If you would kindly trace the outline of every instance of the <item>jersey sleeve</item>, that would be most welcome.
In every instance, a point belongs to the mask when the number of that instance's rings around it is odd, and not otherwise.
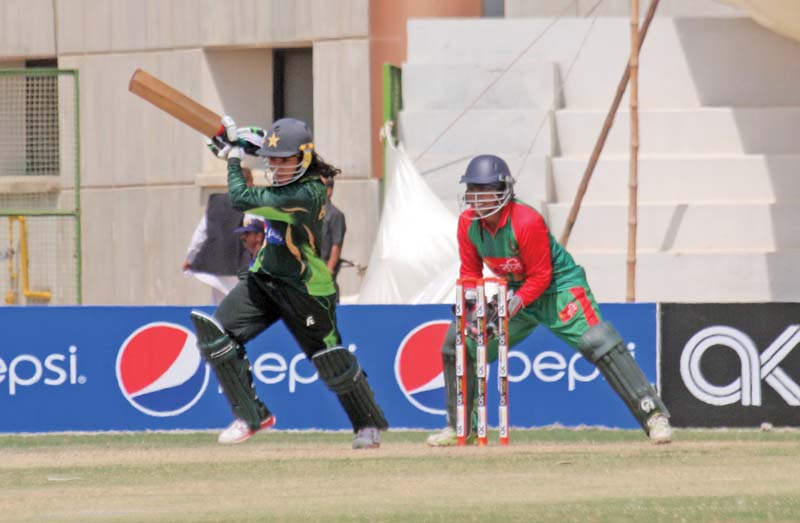
[[[461,264],[460,269],[460,277],[465,278],[471,277],[476,278],[482,277],[483,261],[476,247],[469,236],[469,228],[474,222],[465,212],[459,216],[457,237]]]
[[[512,222],[525,269],[525,281],[517,292],[525,307],[540,297],[550,285],[552,278],[552,270],[551,249],[548,230],[543,218],[535,211],[517,220]]]
[[[228,188],[232,206],[236,209],[242,211],[264,208],[276,208],[302,206],[307,202],[299,199],[295,191],[277,191],[270,187],[247,187],[241,169],[241,159],[232,158],[228,160]],[[287,221],[279,216],[265,216],[270,218]],[[261,215],[263,213],[253,213]]]

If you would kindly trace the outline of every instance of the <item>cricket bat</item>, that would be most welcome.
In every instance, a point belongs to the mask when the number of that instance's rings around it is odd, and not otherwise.
[[[129,81],[129,91],[139,96],[207,137],[214,137],[225,129],[220,122],[222,117],[184,94],[138,67]]]

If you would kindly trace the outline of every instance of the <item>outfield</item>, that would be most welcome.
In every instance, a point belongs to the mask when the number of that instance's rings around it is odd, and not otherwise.
[[[637,431],[539,429],[513,431],[511,447],[429,449],[423,444],[425,432],[402,431],[386,433],[381,450],[356,452],[349,449],[350,434],[279,432],[261,434],[240,446],[224,447],[215,444],[215,434],[205,432],[78,435],[0,436],[0,521],[119,522],[392,521],[579,522],[656,521],[800,521],[800,433],[796,431],[677,431],[674,444],[655,448]]]

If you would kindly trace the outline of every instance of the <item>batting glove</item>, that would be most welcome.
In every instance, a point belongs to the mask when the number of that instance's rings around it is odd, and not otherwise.
[[[221,120],[221,127],[217,135],[206,140],[206,145],[211,152],[217,157],[221,159],[227,159],[233,146],[238,140],[238,133],[233,119],[229,116],[224,116]]]
[[[206,140],[206,145],[211,152],[217,157],[222,159],[226,159],[232,147],[232,144],[228,143],[223,136],[216,136]]]
[[[237,144],[243,148],[245,154],[251,155],[255,156],[258,150],[263,147],[267,132],[263,128],[257,127],[243,127],[237,129]]]
[[[240,159],[240,160],[244,157],[244,152],[243,148],[238,146],[233,146],[227,156],[228,160],[235,158]]]
[[[232,144],[237,142],[239,138],[235,122],[232,117],[227,115],[222,118],[221,122],[224,129],[224,134],[227,141]]]
[[[233,148],[237,146],[241,148],[245,154],[252,155],[256,155],[257,151],[263,147],[265,139],[266,132],[263,128],[257,127],[252,127],[230,128],[226,125],[226,118],[228,125],[233,125],[233,120],[228,116],[223,119],[223,127],[218,135],[206,140],[206,144],[210,151],[218,158],[225,159],[229,158]],[[228,140],[232,136],[236,137],[234,141]]]

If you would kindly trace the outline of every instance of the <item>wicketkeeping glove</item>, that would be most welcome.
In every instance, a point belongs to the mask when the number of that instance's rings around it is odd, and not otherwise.
[[[523,308],[523,301],[518,295],[514,294],[508,299],[507,306],[508,317],[511,318]]]
[[[467,291],[465,298],[465,308],[463,318],[465,324],[466,336],[476,341],[478,336],[477,321],[477,293]],[[497,305],[497,298],[495,295],[486,305],[485,315],[487,339],[486,343],[497,336],[499,316]],[[453,306],[453,311],[455,310],[455,306]]]
[[[495,295],[487,304],[485,312],[486,316],[487,342],[497,336],[499,320],[499,315],[497,301],[497,296]]]

